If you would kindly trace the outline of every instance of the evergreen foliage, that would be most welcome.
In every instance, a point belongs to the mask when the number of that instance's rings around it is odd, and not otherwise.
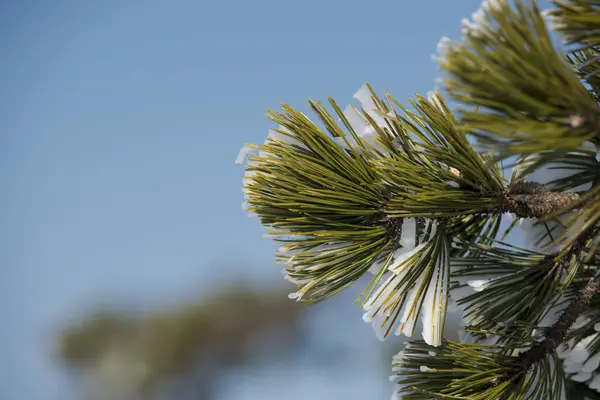
[[[285,103],[280,111],[269,110],[269,118],[277,124],[262,145],[246,145],[237,160],[241,164],[248,155],[243,187],[247,208],[281,245],[275,256],[285,266],[284,273],[299,289],[289,297],[313,303],[334,295],[370,272],[373,276],[360,298],[366,316],[382,339],[393,332],[411,337],[420,314],[423,324],[423,340],[411,340],[393,360],[397,389],[394,396],[407,399],[600,399],[600,0],[556,0],[550,10],[541,11],[534,0],[486,0],[471,20],[463,20],[463,37],[458,43],[442,38],[437,59],[443,71],[441,87],[459,106],[454,114],[439,92],[417,97],[407,107],[388,94],[378,96],[367,83],[355,95],[361,106],[342,109],[330,98],[329,107],[310,99],[315,121]],[[459,343],[444,339],[445,318],[457,306],[466,324]],[[517,226],[524,238],[517,246],[506,239]],[[564,43],[556,44],[550,29],[556,30]],[[504,168],[514,166],[510,180]]]

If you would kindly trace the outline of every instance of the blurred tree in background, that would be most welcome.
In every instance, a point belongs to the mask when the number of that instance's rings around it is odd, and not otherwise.
[[[105,400],[196,399],[208,400],[213,398],[216,388],[213,381],[230,366],[247,363],[259,358],[284,352],[299,336],[299,320],[304,307],[288,300],[281,289],[254,290],[242,284],[222,288],[210,295],[174,308],[138,314],[113,311],[92,313],[70,325],[61,334],[59,340],[59,360],[87,383],[82,388],[91,399]],[[268,337],[268,346],[263,342]]]

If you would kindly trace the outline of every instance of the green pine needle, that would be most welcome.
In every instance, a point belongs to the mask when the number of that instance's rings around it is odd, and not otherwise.
[[[542,363],[533,366],[531,371],[524,370],[516,355],[509,355],[512,348],[504,346],[487,346],[472,344],[462,344],[446,340],[443,346],[436,348],[427,345],[421,341],[410,341],[401,353],[394,357],[394,369],[397,375],[397,391],[402,399],[413,400],[448,399],[477,400],[520,400],[524,398],[558,400],[565,387],[561,361],[553,356],[546,357]],[[524,341],[520,345],[524,348],[532,344]]]
[[[582,142],[599,136],[600,108],[553,44],[542,15],[535,1],[524,1],[516,0],[513,8],[505,1],[500,1],[497,6],[488,8],[485,14],[485,20],[478,29],[468,30],[463,44],[453,43],[443,55],[440,64],[448,75],[443,84],[454,99],[469,107],[460,110],[463,129],[473,132],[483,146],[496,152],[499,158],[506,158],[514,155],[535,153],[555,149],[576,149]],[[477,106],[477,110],[472,110],[470,106]]]

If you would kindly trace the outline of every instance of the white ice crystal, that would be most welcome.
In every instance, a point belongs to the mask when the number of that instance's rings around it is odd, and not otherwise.
[[[356,107],[350,105],[342,112],[357,135],[367,143],[382,153],[386,150],[374,140],[378,135],[376,130],[361,113]],[[359,103],[361,108],[375,123],[379,127],[383,129],[387,126],[385,117],[380,114],[377,106],[372,97],[372,94],[366,82],[353,96]],[[345,137],[337,137],[333,139],[339,146],[347,150],[351,149],[359,150],[358,142],[349,134]]]
[[[422,299],[421,309],[423,329],[423,337],[426,343],[432,346],[440,346],[443,334],[443,320],[445,316],[440,312],[440,308],[447,298],[448,290],[446,280],[449,267],[449,257],[443,256],[438,258],[431,277],[428,270],[424,270],[411,287],[406,287],[405,276],[410,272],[405,261],[414,256],[422,257],[426,252],[427,243],[422,243],[409,250],[401,248],[394,255],[394,260],[387,269],[392,273],[384,283],[380,285],[364,306],[365,313],[363,319],[367,322],[372,322],[378,337],[382,339],[388,327],[382,326],[382,322],[393,312],[401,291],[407,291],[406,300],[399,323],[394,332],[397,335],[403,334],[408,337],[412,336],[418,317],[419,303]],[[419,296],[421,286],[425,286],[425,294],[421,300]],[[417,243],[412,239],[406,239],[405,244],[413,246]],[[429,283],[425,285],[424,279],[430,279]]]

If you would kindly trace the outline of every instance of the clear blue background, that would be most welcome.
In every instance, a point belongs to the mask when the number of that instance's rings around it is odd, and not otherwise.
[[[281,281],[280,269],[273,264],[272,243],[262,238],[261,226],[242,212],[241,167],[233,163],[243,142],[262,143],[272,123],[264,117],[267,107],[277,108],[282,101],[305,111],[307,97],[324,100],[331,95],[343,106],[366,80],[378,91],[385,89],[401,101],[432,89],[439,72],[431,57],[441,36],[459,39],[460,21],[478,8],[480,0],[355,1],[142,1],[4,1],[0,7],[0,242],[2,323],[0,397],[4,399],[50,400],[63,398],[64,383],[46,359],[49,338],[61,321],[100,299],[148,304],[183,298],[237,275],[257,281]],[[370,333],[370,327],[364,323],[359,327]]]

